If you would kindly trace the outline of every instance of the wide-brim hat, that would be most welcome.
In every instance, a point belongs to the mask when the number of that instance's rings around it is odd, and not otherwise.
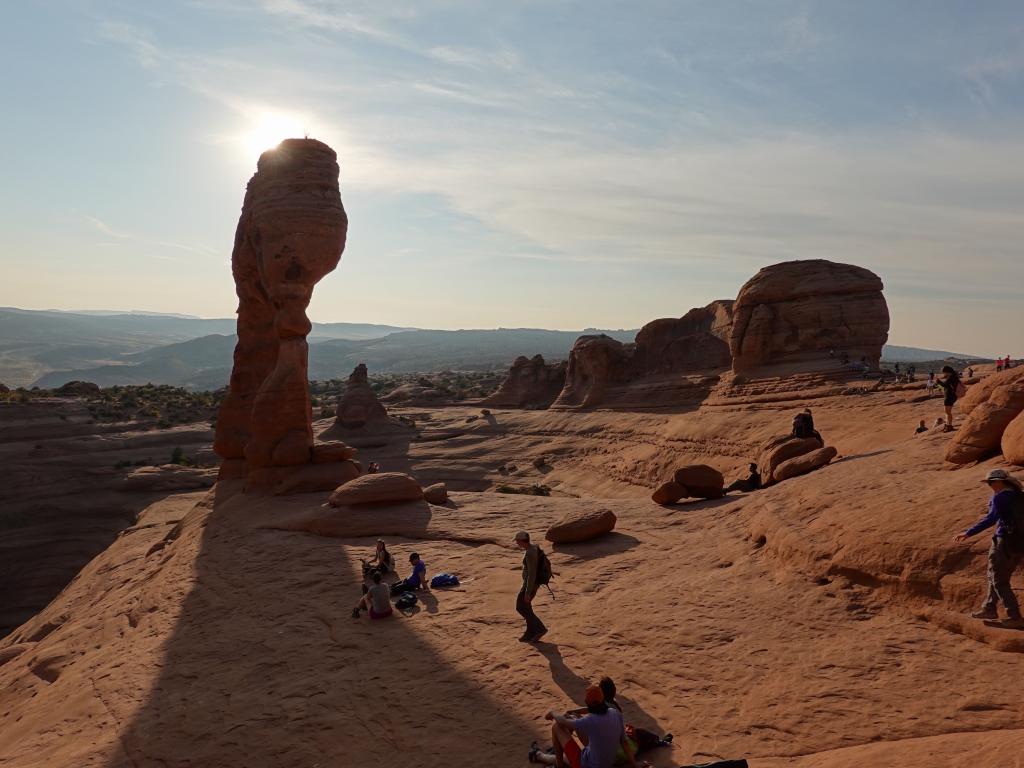
[[[1005,469],[991,469],[982,482],[987,484],[996,481],[1002,482],[1011,485],[1019,491],[1024,491],[1021,481],[1011,475]]]

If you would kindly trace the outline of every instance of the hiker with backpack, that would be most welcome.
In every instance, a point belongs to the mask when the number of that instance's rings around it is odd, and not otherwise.
[[[515,535],[514,541],[517,547],[525,551],[522,570],[522,586],[517,596],[516,611],[526,620],[526,629],[518,641],[532,643],[539,641],[548,631],[545,625],[535,613],[532,607],[532,602],[539,588],[549,583],[551,574],[550,562],[539,546],[531,543],[529,532],[519,530]]]
[[[411,575],[407,578],[391,585],[391,595],[399,595],[406,592],[412,592],[422,589],[429,589],[429,584],[426,577],[427,571],[425,563],[423,562],[418,553],[413,552],[409,557],[409,561],[413,568]]]
[[[992,491],[987,515],[972,527],[954,537],[954,541],[959,543],[995,525],[996,527],[988,555],[988,591],[986,599],[981,609],[971,614],[973,618],[984,619],[988,623],[998,623],[997,603],[1002,602],[1007,612],[1007,618],[998,624],[1007,628],[1020,629],[1024,627],[1018,602],[1011,587],[1011,578],[1014,571],[1024,560],[1024,488],[1018,480],[1002,469],[990,470],[984,480]]]
[[[572,717],[549,711],[544,718],[553,722],[551,731],[554,753],[542,752],[536,742],[532,745],[528,755],[528,762],[574,768],[611,768],[615,765],[618,751],[622,749],[627,766],[638,768],[630,743],[627,739],[623,720],[620,710],[609,706],[600,687],[592,684],[585,691],[586,716]],[[642,762],[643,768],[649,768],[650,763]]]
[[[952,410],[957,400],[966,394],[966,388],[952,366],[946,365],[941,370],[942,376],[936,379],[935,386],[940,387],[943,391],[944,398],[943,403],[946,415],[946,421],[945,432],[953,431],[953,419]]]

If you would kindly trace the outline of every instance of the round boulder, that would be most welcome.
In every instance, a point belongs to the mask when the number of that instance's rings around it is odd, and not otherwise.
[[[673,504],[688,496],[688,489],[674,481],[670,481],[661,485],[652,495],[652,500],[659,505],[664,505]]]
[[[1001,447],[1004,457],[1008,462],[1020,466],[1024,466],[1024,413],[1020,413],[1008,426],[1001,437]]]
[[[837,449],[831,446],[814,450],[783,462],[776,467],[774,473],[775,481],[777,482],[808,473],[829,463],[837,454]]]
[[[423,491],[413,478],[403,473],[376,473],[360,476],[338,487],[330,497],[329,502],[331,506],[344,506],[417,500],[423,498]]]
[[[683,487],[689,496],[708,499],[720,498],[723,494],[724,476],[716,469],[707,465],[690,465],[678,469],[675,473],[673,479],[676,484]]]
[[[423,498],[428,502],[435,505],[442,505],[446,503],[448,498],[447,493],[447,489],[445,483],[439,482],[423,489]]]
[[[757,462],[761,470],[764,484],[769,485],[778,481],[774,474],[777,467],[784,462],[810,452],[824,447],[821,441],[814,437],[804,438],[786,436],[777,438],[766,443]]]
[[[596,538],[612,531],[616,525],[617,519],[614,513],[605,509],[583,510],[567,514],[564,518],[547,530],[545,538],[555,544],[563,544],[581,542]]]

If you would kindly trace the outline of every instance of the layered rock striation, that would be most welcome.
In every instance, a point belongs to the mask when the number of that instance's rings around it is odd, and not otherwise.
[[[521,355],[513,362],[508,375],[496,392],[484,399],[482,403],[489,406],[534,409],[543,409],[549,407],[561,393],[566,379],[567,361],[561,361],[546,363],[542,355],[537,354],[532,359]]]
[[[883,346],[888,337],[889,315],[880,278],[865,268],[822,260],[807,260],[780,263],[762,269],[742,287],[732,308],[732,323],[729,337],[733,372],[744,375],[763,367],[786,365],[793,371],[820,369],[830,361],[829,352],[846,355],[855,363],[864,358],[869,366],[877,367]]]
[[[315,284],[337,266],[346,243],[347,221],[338,186],[339,169],[333,149],[313,139],[289,139],[260,156],[256,172],[247,187],[232,254],[232,271],[239,300],[237,327],[238,338],[228,394],[218,416],[215,449],[224,460],[245,461],[250,486],[271,487],[302,467],[312,465],[312,414],[307,382],[308,348],[306,338],[311,328],[306,312]]]

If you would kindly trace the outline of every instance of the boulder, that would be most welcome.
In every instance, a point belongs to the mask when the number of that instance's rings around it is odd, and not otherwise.
[[[708,499],[720,498],[723,494],[724,477],[719,471],[709,465],[691,465],[680,468],[674,473],[673,480],[676,484],[683,487],[689,496]]]
[[[339,169],[333,149],[314,139],[288,139],[262,154],[246,190],[232,254],[232,272],[239,301],[237,313],[237,341],[228,392],[218,414],[214,448],[223,459],[245,459],[251,469],[267,469],[311,464],[313,443],[311,403],[308,388],[308,335],[311,325],[306,313],[316,283],[337,266],[346,242],[347,219],[338,188]],[[249,482],[255,487],[276,474],[271,472],[249,472]]]
[[[293,467],[276,467],[251,469],[247,477],[250,486],[268,489],[273,495],[282,495],[333,491],[340,485],[358,478],[362,473],[362,468],[358,461],[346,460],[325,463],[301,465]]]
[[[957,401],[956,405],[962,415],[969,415],[976,407],[989,400],[993,392],[997,387],[1012,384],[1024,378],[1024,365],[1004,371],[990,374],[971,386],[967,387],[967,393]]]
[[[634,366],[638,375],[644,375],[726,369],[731,363],[729,340],[732,318],[732,300],[718,300],[705,307],[692,309],[681,318],[664,318],[649,322],[638,331],[635,340]]]
[[[331,441],[329,442],[317,443],[312,446],[312,461],[317,464],[344,461],[354,459],[358,450],[340,441]]]
[[[567,363],[563,361],[547,364],[542,355],[537,354],[532,359],[521,355],[513,362],[508,375],[497,390],[482,401],[485,405],[503,407],[544,409],[552,404],[562,390],[565,382]],[[481,413],[485,416],[491,415],[486,407]]]
[[[363,475],[337,488],[330,498],[329,503],[333,506],[347,506],[365,504],[409,501],[423,498],[423,491],[416,481],[406,474],[392,472]]]
[[[781,463],[774,469],[774,477],[777,482],[808,473],[829,463],[838,453],[835,447],[829,446],[816,449]]]
[[[379,401],[368,381],[368,372],[365,364],[359,363],[347,379],[345,390],[338,403],[335,424],[342,429],[362,429],[376,422],[388,423],[387,411]]]
[[[871,367],[877,367],[883,346],[888,337],[889,315],[880,278],[865,268],[818,259],[779,263],[762,269],[742,287],[733,306],[730,343],[733,373],[746,374],[764,366],[784,364],[795,370],[816,370],[836,366],[828,352],[845,353],[855,362],[864,357]]]
[[[423,498],[428,502],[435,505],[442,505],[446,503],[448,499],[446,484],[441,482],[429,486],[423,489]]]
[[[607,534],[613,530],[617,521],[615,514],[609,510],[602,509],[571,512],[547,530],[545,538],[555,544],[565,544],[586,541]]]
[[[660,505],[667,505],[677,503],[680,499],[688,497],[688,493],[687,488],[673,481],[670,481],[663,484],[656,489],[651,497],[654,502]]]
[[[764,485],[770,485],[777,481],[774,474],[777,467],[784,462],[824,447],[822,442],[815,438],[799,438],[789,435],[785,435],[770,440],[762,447],[757,463],[760,469]]]
[[[987,398],[973,407],[964,419],[946,448],[945,460],[954,464],[964,464],[980,460],[1000,450],[1004,431],[1024,410],[1024,375],[1007,377],[1000,373],[989,379],[998,379],[993,387],[986,388]],[[1012,374],[1018,369],[1011,369],[1008,373]]]
[[[1001,447],[1004,458],[1010,463],[1020,466],[1024,466],[1024,413],[1021,413],[1010,422],[1003,434],[1001,440]]]

